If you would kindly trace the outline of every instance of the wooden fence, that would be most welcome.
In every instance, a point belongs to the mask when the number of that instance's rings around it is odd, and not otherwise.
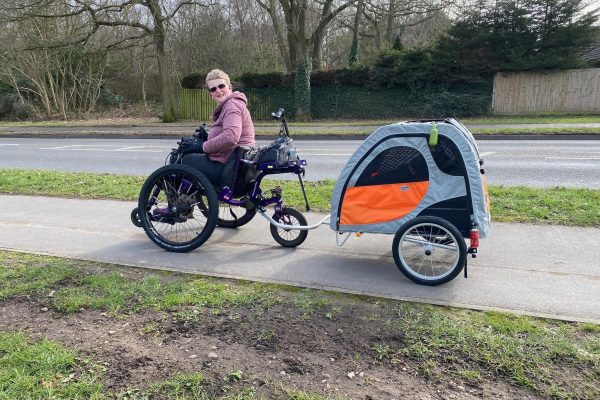
[[[551,72],[500,72],[496,74],[494,81],[492,108],[494,113],[508,115],[544,113],[600,113],[600,68],[582,69]]]
[[[186,89],[182,88],[180,94],[180,110],[181,118],[186,119],[192,119],[206,122],[210,120],[211,112],[216,107],[216,102],[211,97],[208,91],[203,89]]]
[[[180,110],[181,118],[186,119],[191,119],[208,122],[211,116],[212,110],[216,107],[217,103],[212,99],[209,93],[206,89],[182,89],[180,93]],[[271,118],[271,112],[276,111],[273,107],[273,102],[270,96],[259,95],[251,91],[245,91],[248,101],[248,107],[254,120],[266,120]]]

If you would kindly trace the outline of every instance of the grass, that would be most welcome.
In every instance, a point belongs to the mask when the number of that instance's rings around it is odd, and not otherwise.
[[[582,127],[545,127],[543,128],[474,128],[469,130],[474,134],[485,135],[497,134],[508,135],[521,135],[525,134],[542,135],[567,134],[596,134],[600,133],[600,128]]]
[[[88,368],[88,362],[77,358],[76,352],[49,340],[32,341],[22,333],[10,333],[0,332],[0,398],[5,399],[43,398],[52,399],[101,399],[101,386],[99,382],[99,371]]]
[[[95,270],[81,275],[80,270],[81,263],[54,258],[25,254],[0,252],[2,263],[0,267],[0,301],[11,297],[50,292],[60,283],[69,282],[69,286],[55,291],[48,301],[56,310],[68,314],[83,309],[107,310],[115,314],[127,310],[135,312],[143,309],[166,310],[181,306],[189,306],[197,308],[207,307],[216,308],[234,305],[239,306],[248,305],[270,307],[277,303],[272,290],[259,283],[231,287],[224,281],[211,278],[180,280],[165,283],[155,274],[137,280],[125,271],[116,271],[112,268],[105,268],[101,265]]]
[[[568,225],[573,226],[600,226],[600,190],[568,188],[540,188],[492,186],[489,189],[492,205],[492,219],[496,221]],[[100,198],[136,201],[145,177],[140,177],[117,175],[10,169],[0,169],[0,193],[13,194],[99,199]],[[330,208],[330,201],[335,181],[327,180],[316,182],[305,182],[309,203],[313,211],[328,212]],[[286,204],[300,210],[304,210],[304,201],[298,183],[294,181],[265,181],[264,188],[280,185],[283,189]]]
[[[488,379],[501,379],[532,390],[543,397],[592,399],[600,397],[600,327],[589,323],[572,323],[497,312],[485,312],[355,296],[305,289],[300,291],[281,285],[272,285],[149,271],[141,278],[135,269],[103,264],[0,251],[0,274],[11,274],[10,280],[0,278],[0,290],[4,290],[15,281],[33,280],[37,285],[13,290],[2,299],[43,293],[41,298],[58,313],[78,312],[79,308],[65,308],[66,299],[78,298],[83,294],[92,301],[91,306],[101,310],[118,312],[120,318],[146,310],[167,309],[174,311],[192,307],[215,308],[236,314],[250,304],[270,307],[277,303],[282,307],[297,310],[298,319],[319,318],[318,311],[336,304],[353,311],[361,303],[387,318],[371,323],[373,330],[385,324],[392,333],[379,337],[365,349],[373,362],[394,365],[411,359],[422,376],[434,379],[440,376],[440,367],[458,379],[475,382]],[[101,386],[102,364],[99,360],[84,359],[72,350],[47,340],[34,341],[19,333],[2,332],[0,336],[0,398],[33,398],[98,399],[107,397]],[[212,385],[201,374],[182,375],[176,372],[168,381],[154,383],[147,389],[130,388],[116,395],[119,399],[172,398],[200,398]],[[221,398],[254,398],[253,388],[241,387]],[[286,399],[316,399],[321,397],[303,392],[286,390]],[[236,370],[224,376],[223,381],[243,383],[244,372]],[[59,282],[64,286],[50,298],[44,294],[57,289],[58,280],[46,278],[62,276],[66,270],[68,278]],[[116,295],[108,287],[113,285],[122,294]],[[400,342],[388,340],[395,337],[403,338]],[[265,331],[265,338],[272,333]]]
[[[580,373],[582,381],[597,379],[600,368],[599,336],[595,335],[580,335],[581,326],[497,312],[459,311],[430,306],[416,307],[404,304],[397,308],[398,320],[389,321],[402,335],[407,346],[395,352],[421,361],[423,370],[435,376],[435,364],[445,363],[455,358],[462,361],[457,363],[453,374],[472,380],[481,379],[481,372],[469,368],[465,370],[464,365],[484,365],[484,369],[504,377],[517,385],[529,388],[542,394],[558,398],[593,398],[600,394],[598,386],[593,387],[583,384],[578,388],[579,394],[574,395],[568,387],[577,387]],[[562,381],[563,387],[555,386],[557,381]],[[572,376],[569,382],[562,380],[567,376]],[[375,352],[375,358],[380,357],[381,352]],[[574,372],[573,376],[565,372]]]
[[[521,187],[490,186],[489,190],[492,206],[492,219],[497,221],[569,225],[574,226],[600,226],[600,190],[555,187],[542,189],[538,188]]]

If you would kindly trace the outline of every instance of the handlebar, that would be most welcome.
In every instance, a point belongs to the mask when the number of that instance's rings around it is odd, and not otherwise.
[[[278,108],[280,109],[276,112],[273,112],[272,115],[273,118],[277,120],[280,120],[284,114],[284,109],[282,108]]]
[[[202,124],[202,125],[197,128],[192,136],[199,138],[204,141],[206,141],[208,138],[208,130],[207,132],[208,125],[205,123]]]

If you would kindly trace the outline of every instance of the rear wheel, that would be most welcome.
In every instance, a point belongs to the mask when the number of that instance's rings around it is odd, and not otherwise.
[[[467,252],[466,244],[461,234],[455,226],[443,219],[435,217],[417,217],[403,225],[395,235],[392,249],[395,262],[403,274],[416,283],[433,286],[449,282],[459,274],[465,264]]]
[[[308,234],[308,230],[303,230],[279,228],[271,224],[270,226],[270,230],[273,237],[279,244],[285,247],[295,247],[304,242]],[[282,213],[275,213],[272,218],[277,222],[291,226],[306,226],[307,222],[304,216],[298,211],[292,208],[283,208]]]
[[[179,165],[168,165],[157,170],[147,179],[141,190],[138,205],[138,217],[146,233],[153,242],[166,250],[173,252],[185,252],[190,251],[202,245],[211,235],[216,225],[218,208],[218,200],[213,186],[207,178],[199,171],[190,167],[178,164]]]
[[[227,228],[236,228],[245,225],[253,219],[257,212],[256,208],[247,209],[244,207],[231,205],[220,201],[219,206],[218,216],[216,224],[219,226]]]

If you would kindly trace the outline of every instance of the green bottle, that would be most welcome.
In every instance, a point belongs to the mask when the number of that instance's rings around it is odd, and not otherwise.
[[[437,145],[438,141],[438,131],[437,126],[435,122],[432,122],[431,131],[430,129],[429,138],[429,145],[430,147],[434,147]]]

